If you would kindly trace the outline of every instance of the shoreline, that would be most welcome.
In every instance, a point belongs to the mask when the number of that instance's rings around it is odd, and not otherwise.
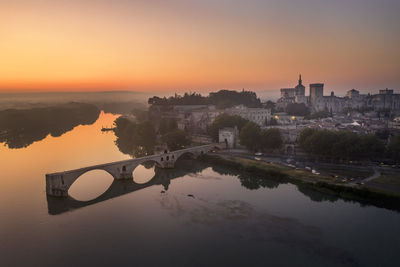
[[[215,154],[203,156],[203,160],[207,162],[214,163],[240,171],[259,176],[265,179],[271,179],[283,183],[292,183],[302,189],[309,189],[345,200],[357,202],[363,205],[370,205],[400,212],[400,194],[389,192],[365,186],[360,186],[356,187],[343,185],[334,183],[332,178],[324,176],[317,176],[302,170],[295,170],[279,165],[231,156],[225,156]]]

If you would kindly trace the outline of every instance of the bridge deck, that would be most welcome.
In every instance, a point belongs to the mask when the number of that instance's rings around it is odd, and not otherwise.
[[[168,151],[168,153],[153,154],[153,155],[137,158],[131,159],[112,162],[94,165],[84,167],[76,169],[46,174],[51,176],[56,175],[66,174],[83,171],[87,169],[93,169],[106,167],[111,165],[120,164],[126,164],[133,163],[137,161],[141,161],[152,160],[161,156],[165,154],[166,155],[167,155],[171,153],[177,154],[175,153],[181,153],[190,152],[194,150],[198,150],[202,148],[208,148],[212,146],[218,146],[221,144],[207,144],[209,145],[205,145],[187,148],[180,150],[172,151]]]

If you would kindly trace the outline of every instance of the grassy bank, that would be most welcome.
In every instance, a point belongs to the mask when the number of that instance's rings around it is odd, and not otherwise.
[[[309,172],[302,170],[296,170],[289,168],[280,165],[234,157],[225,157],[218,155],[208,155],[203,158],[205,161],[230,168],[239,172],[243,172],[267,179],[271,179],[281,183],[287,183],[289,182],[298,186],[300,191],[311,190],[317,192],[331,195],[331,196],[349,201],[356,201],[363,205],[372,205],[400,211],[400,195],[389,192],[362,186],[353,187],[335,184],[333,178],[324,176],[314,175]]]

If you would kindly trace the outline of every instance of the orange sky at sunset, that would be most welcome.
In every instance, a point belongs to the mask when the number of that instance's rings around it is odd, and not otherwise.
[[[354,87],[363,90],[375,90],[387,87],[400,90],[400,1],[344,0],[331,1],[327,0],[267,1],[255,0],[213,1],[209,0],[195,1],[166,0],[142,1],[131,0],[109,1],[80,1],[70,0],[58,1],[0,0],[0,91],[115,90],[173,90],[180,91],[188,89],[201,91],[224,88],[261,90],[292,86],[296,83],[298,72],[302,73],[306,84],[313,82],[325,82],[330,89],[346,90]]]

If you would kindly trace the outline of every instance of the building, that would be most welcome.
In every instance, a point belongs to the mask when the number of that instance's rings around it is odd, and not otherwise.
[[[260,126],[265,126],[271,119],[271,111],[270,109],[260,108],[249,108],[243,105],[239,105],[232,108],[227,109],[225,112],[230,115],[237,115],[241,117],[250,121],[254,122]]]
[[[310,102],[312,105],[316,103],[316,101],[322,98],[323,97],[323,93],[324,85],[323,83],[312,83],[314,84],[310,84]]]
[[[310,95],[305,97],[301,77],[300,75],[298,85],[294,88],[281,88],[281,97],[277,102],[276,106],[278,110],[285,110],[287,105],[290,103],[304,103],[314,112],[323,110],[332,113],[339,113],[348,110],[358,110],[389,111],[395,114],[400,114],[400,94],[395,94],[393,89],[387,89],[379,90],[379,94],[361,94],[357,89],[352,89],[347,92],[345,97],[341,97],[335,96],[334,92],[327,96],[324,96],[324,83],[314,83],[310,84]]]
[[[231,149],[232,148],[236,148],[238,142],[238,138],[239,132],[237,127],[235,126],[234,128],[230,127],[223,128],[219,130],[219,143],[225,143],[227,148]]]
[[[291,88],[281,88],[280,90],[281,94],[281,98],[278,100],[277,104],[277,108],[283,110],[284,110],[289,103],[302,103],[306,104],[308,100],[306,96],[305,95],[305,87],[302,83],[301,73],[299,76],[298,84],[295,87]]]

